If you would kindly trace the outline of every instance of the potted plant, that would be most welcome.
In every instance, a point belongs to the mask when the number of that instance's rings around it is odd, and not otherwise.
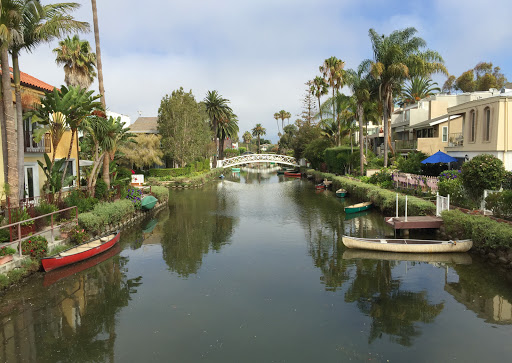
[[[78,245],[86,242],[89,238],[89,236],[87,232],[83,229],[77,226],[73,226],[73,227],[69,232],[70,243],[76,245]]]
[[[14,249],[10,247],[3,247],[1,248],[0,249],[0,265],[7,263],[13,260],[13,256],[17,251]]]
[[[27,221],[22,223],[21,224],[21,237],[23,237],[29,235],[29,234],[34,232],[34,220],[28,221],[27,220],[31,219],[31,217],[28,213],[28,211],[24,208],[19,208],[11,212],[11,223],[13,223],[25,221]],[[16,232],[14,233],[17,233],[17,229],[16,227]]]

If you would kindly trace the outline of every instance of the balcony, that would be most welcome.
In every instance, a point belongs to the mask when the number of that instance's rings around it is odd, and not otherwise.
[[[51,145],[50,134],[45,134],[41,140],[37,144],[33,139],[33,134],[29,131],[24,131],[24,148],[26,153],[51,153]]]
[[[448,143],[448,147],[454,147],[463,146],[463,133],[450,133],[449,136]]]
[[[417,149],[417,140],[395,140],[395,148],[397,152],[404,152],[413,151]]]

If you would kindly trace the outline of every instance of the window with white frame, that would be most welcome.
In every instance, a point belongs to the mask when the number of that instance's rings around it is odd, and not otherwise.
[[[442,129],[442,142],[447,142],[448,140],[448,126],[443,126]]]

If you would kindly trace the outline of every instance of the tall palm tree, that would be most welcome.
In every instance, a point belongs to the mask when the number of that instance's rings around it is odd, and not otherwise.
[[[56,55],[56,64],[64,66],[65,78],[65,83],[69,86],[79,87],[87,89],[92,83],[96,74],[95,70],[96,64],[96,57],[95,53],[92,53],[90,45],[88,41],[79,39],[78,35],[76,35],[71,38],[69,37],[59,42],[59,47],[54,49],[53,51]]]
[[[292,114],[284,110],[280,110],[280,111],[274,114],[274,118],[279,119],[281,119],[282,123],[282,128],[284,131],[284,120],[286,119],[290,119]]]
[[[92,9],[93,15],[93,22],[95,38],[96,52],[97,62],[96,64],[98,72],[98,78],[99,90],[101,97],[101,102],[104,109],[106,109],[105,93],[103,81],[102,63],[101,58],[101,53],[99,32],[99,28],[97,12],[96,0],[91,0]]]
[[[320,123],[322,120],[321,96],[329,94],[328,93],[328,85],[326,81],[323,77],[319,76],[317,76],[312,80],[311,89],[312,93],[317,97],[318,101],[320,117]]]
[[[110,161],[113,161],[115,154],[122,143],[130,140],[135,135],[129,133],[129,129],[124,127],[124,125],[121,121],[120,117],[117,118],[109,117],[106,123],[106,129],[102,134],[98,135],[100,139],[100,145],[105,154],[103,161],[103,179],[107,185],[107,188],[110,189]]]
[[[364,74],[364,69],[360,66],[357,72],[351,69],[347,71],[347,82],[350,87],[351,88],[356,105],[356,114],[358,118],[359,128],[360,165],[360,171],[361,175],[364,175],[364,155],[363,136],[364,108],[364,104],[370,100],[371,93],[370,83],[367,75]]]
[[[235,114],[231,114],[220,119],[218,125],[218,133],[217,137],[219,138],[219,159],[222,160],[224,159],[224,140],[235,137],[239,133],[238,120]]]
[[[278,128],[278,135],[282,134],[281,133],[279,128],[279,124],[278,120],[280,119],[280,115],[279,112],[275,112],[277,113],[274,113],[274,117],[276,120],[276,121]]]
[[[206,107],[206,111],[209,117],[213,132],[214,139],[216,150],[213,161],[213,167],[216,168],[217,166],[217,149],[218,145],[217,130],[218,124],[220,119],[229,115],[232,113],[232,109],[228,106],[229,100],[224,98],[215,90],[213,91],[208,91],[206,96],[203,101]]]
[[[252,136],[257,137],[258,147],[258,155],[260,152],[260,137],[266,134],[266,129],[262,127],[262,125],[258,123],[252,130]]]
[[[402,101],[404,105],[413,104],[422,99],[435,94],[441,92],[441,88],[437,87],[439,85],[431,79],[427,77],[417,76],[413,76],[410,80],[408,85],[406,85],[401,94]]]
[[[343,86],[344,78],[344,72],[343,70],[344,66],[344,62],[333,56],[324,61],[324,63],[318,68],[332,89],[332,97],[334,100],[335,94]],[[336,119],[335,114],[335,106],[333,103],[333,118]],[[338,135],[338,146],[340,146],[341,139],[341,135]],[[341,129],[341,125],[338,125],[338,133]]]
[[[373,50],[373,60],[368,59],[362,62],[362,68],[373,76],[379,82],[379,88],[380,102],[382,103],[384,127],[384,166],[388,166],[388,143],[390,146],[389,127],[389,116],[392,110],[393,102],[393,93],[402,83],[406,79],[414,75],[428,76],[437,72],[447,73],[442,57],[436,52],[431,50],[421,51],[427,45],[423,39],[415,36],[417,32],[416,28],[411,27],[403,30],[397,30],[393,32],[388,36],[378,34],[374,29],[370,29],[369,34]]]
[[[249,143],[251,142],[252,136],[250,132],[249,131],[245,131],[247,132],[244,132],[243,136],[242,136],[245,143],[246,143],[247,151],[251,151],[249,149]]]
[[[16,137],[6,137],[9,135],[16,135],[16,122],[15,122],[9,63],[9,48],[13,42],[20,42],[23,38],[23,34],[17,26],[21,21],[22,7],[21,1],[13,0],[2,0],[0,4],[0,58],[2,74],[2,97],[3,115],[2,138],[6,146],[4,150],[4,161],[7,161],[5,170],[6,170],[5,181],[9,186],[11,205],[15,207],[18,205],[20,184],[19,186],[18,167],[18,150]]]
[[[55,4],[41,5],[39,1],[27,0],[23,0],[21,9],[22,15],[19,23],[15,25],[23,35],[23,39],[19,41],[14,41],[10,48],[12,58],[13,78],[15,94],[18,135],[18,171],[23,170],[24,160],[23,110],[21,96],[20,68],[19,63],[19,55],[22,50],[30,52],[40,44],[44,42],[49,42],[66,34],[79,31],[88,31],[89,27],[88,23],[75,20],[69,13],[74,10],[79,8],[81,4],[75,3],[59,3]],[[23,198],[24,173],[19,171],[19,199]]]

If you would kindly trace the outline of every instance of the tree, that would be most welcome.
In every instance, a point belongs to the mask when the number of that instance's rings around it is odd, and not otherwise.
[[[314,97],[314,93],[312,89],[312,81],[309,81],[304,84],[308,87],[306,89],[306,93],[304,96],[302,103],[302,109],[301,116],[304,121],[312,124],[316,113],[316,107]]]
[[[236,115],[231,114],[228,116],[226,116],[220,119],[218,125],[218,133],[217,137],[219,138],[219,159],[222,160],[224,159],[224,140],[231,138],[237,137],[239,129],[238,126],[238,121]]]
[[[442,58],[437,52],[430,50],[421,51],[427,45],[423,39],[415,36],[417,32],[416,28],[411,27],[403,30],[398,30],[394,31],[388,36],[380,35],[373,29],[368,30],[373,50],[373,60],[366,59],[362,64],[362,68],[369,73],[379,84],[379,94],[382,105],[384,125],[384,166],[388,166],[388,143],[390,146],[390,127],[389,118],[393,105],[393,93],[402,83],[407,78],[418,75],[423,76],[429,76],[434,73],[439,72],[447,74]]]
[[[279,112],[275,112],[277,113],[274,113],[274,117],[276,120],[277,125],[278,129],[278,136],[281,136],[281,133],[279,128],[279,124],[278,120],[280,119],[280,115]]]
[[[451,92],[455,91],[456,87],[455,85],[456,79],[457,78],[453,75],[450,75],[447,79],[443,85],[442,90],[442,92],[444,92],[448,94],[451,94]]]
[[[335,97],[335,90],[337,94],[339,90],[343,85],[344,79],[344,62],[333,56],[324,61],[323,65],[318,68],[332,89],[332,99],[336,98]],[[337,127],[338,131],[337,144],[339,147],[341,144],[341,136],[339,133],[341,129],[340,121],[338,117],[338,123]],[[333,110],[333,119],[336,120],[335,104],[332,104]]]
[[[91,0],[92,9],[93,15],[93,20],[95,40],[96,51],[97,63],[98,76],[99,92],[101,96],[101,102],[105,110],[106,108],[105,93],[103,81],[103,76],[101,56],[101,52],[99,32],[99,28],[97,12],[96,0]]]
[[[195,98],[191,91],[186,92],[181,88],[172,92],[170,96],[166,95],[161,101],[158,113],[158,130],[160,135],[162,135],[162,146],[167,156],[173,159],[176,164],[183,167],[188,163],[192,162],[201,157],[205,156],[208,145],[211,139],[211,134],[208,123],[208,116],[206,112],[204,104],[196,102]]]
[[[284,131],[284,120],[287,119],[291,118],[291,113],[288,112],[284,110],[280,110],[280,111],[274,114],[274,118],[279,119],[281,119],[282,123],[282,128]],[[279,125],[278,128],[279,130]]]
[[[492,62],[480,62],[472,69],[468,70],[460,75],[455,82],[456,88],[464,92],[487,91],[492,88],[501,89],[507,81],[507,79],[501,71],[500,67],[494,67]]]
[[[110,161],[113,161],[118,148],[127,142],[131,142],[131,140],[134,135],[129,133],[129,129],[124,127],[120,117],[116,118],[110,117],[106,121],[106,128],[103,133],[100,134],[100,145],[105,154],[103,161],[103,179],[107,185],[107,190],[110,190]]]
[[[11,48],[13,75],[13,80],[15,92],[17,124],[18,130],[18,170],[23,170],[24,160],[24,146],[23,123],[19,55],[22,50],[31,51],[40,44],[44,42],[49,42],[54,39],[73,32],[80,31],[87,31],[89,27],[88,23],[77,21],[68,13],[78,8],[81,4],[73,3],[59,3],[55,4],[41,5],[39,1],[25,0],[21,2],[21,11],[22,15],[19,22],[16,26],[22,34],[24,38],[13,42]],[[24,172],[19,172],[19,185],[24,186]],[[24,189],[19,187],[19,199],[23,199]]]
[[[242,135],[245,145],[246,143],[247,151],[251,151],[249,149],[249,145],[251,141],[252,137],[251,133],[249,131],[245,131],[247,132],[244,132],[243,137]]]
[[[328,94],[328,85],[326,81],[323,77],[317,76],[313,79],[311,86],[311,90],[315,96],[318,100],[318,105],[320,116],[320,123],[322,120],[322,112],[321,101],[321,97]]]
[[[71,38],[69,37],[59,42],[59,47],[54,49],[53,52],[57,55],[56,60],[56,64],[64,66],[65,78],[65,83],[69,86],[81,87],[87,89],[92,83],[96,74],[95,70],[96,64],[96,57],[95,53],[92,53],[90,45],[88,41],[79,39],[78,35],[76,35]]]
[[[207,115],[208,115],[213,133],[216,150],[213,161],[213,167],[216,168],[217,166],[217,149],[218,145],[217,132],[218,123],[220,119],[227,116],[234,111],[228,106],[229,100],[224,98],[215,90],[213,91],[208,91],[206,96],[203,102],[205,103]]]
[[[456,88],[462,91],[463,92],[473,92],[475,89],[475,84],[473,70],[468,70],[456,79]]]
[[[349,132],[348,128],[349,124],[353,121],[355,113],[355,108],[353,104],[351,104],[351,98],[348,96],[340,93],[336,93],[334,98],[330,98],[324,102],[323,106],[324,110],[323,111],[326,116],[332,116],[323,120],[321,127],[325,132],[325,136],[333,140],[334,145],[340,146],[342,138],[346,136]],[[334,116],[332,113],[331,108],[335,111]]]
[[[260,137],[266,134],[266,129],[262,127],[262,125],[258,123],[252,130],[252,136],[257,137],[258,151],[258,155],[260,152]]]
[[[162,136],[154,134],[137,134],[129,145],[123,145],[119,147],[119,151],[128,162],[138,168],[150,167],[154,165],[164,165],[162,159],[164,155],[161,146],[161,142]]]
[[[422,99],[441,91],[436,82],[433,82],[430,78],[418,76],[413,76],[409,81],[409,83],[402,91],[401,97],[404,104],[405,105],[413,104]]]
[[[284,133],[281,137],[278,143],[279,147],[279,152],[283,154],[286,154],[287,150],[293,149],[293,141],[296,136],[298,129],[295,125],[287,125],[284,129]]]

